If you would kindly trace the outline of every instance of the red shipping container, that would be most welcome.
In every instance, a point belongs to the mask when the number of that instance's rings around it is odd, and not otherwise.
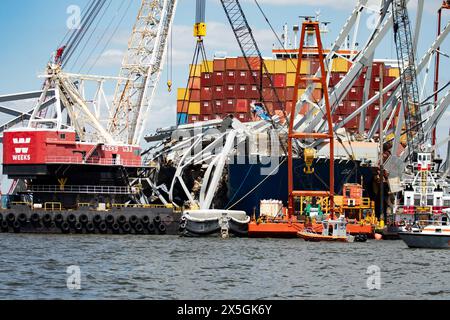
[[[274,97],[274,90],[270,88],[264,88],[263,91],[263,97],[264,101],[268,101],[269,102],[273,101]]]
[[[247,94],[246,98],[251,99],[258,99],[260,98],[259,85],[256,85],[252,84],[247,87]]]
[[[188,115],[188,123],[195,123],[199,121],[201,121],[201,119],[199,115]]]
[[[316,72],[320,69],[320,65],[319,61],[315,59],[316,60],[310,60],[310,75],[315,75]]]
[[[333,87],[337,85],[345,76],[345,73],[333,72],[331,73],[330,82],[330,86]]]
[[[213,113],[215,113],[219,114],[223,113],[223,101],[221,100],[215,100],[213,101],[212,102],[212,107]]]
[[[204,115],[209,115],[213,113],[212,101],[205,101],[201,103],[201,114]]]
[[[286,74],[276,74],[273,77],[273,81],[275,89],[276,88],[285,88],[286,86]]]
[[[227,99],[223,102],[225,103],[223,109],[226,113],[231,113],[235,112],[236,108],[236,99]]]
[[[269,88],[271,86],[271,82],[273,82],[271,78],[268,77],[271,77],[265,74],[263,76],[263,88]]]
[[[211,100],[213,95],[212,92],[212,88],[210,87],[202,87],[201,92],[201,100]]]
[[[237,75],[238,71],[232,70],[227,70],[225,73],[225,83],[228,84],[235,84],[237,79],[236,73]]]
[[[353,101],[361,101],[363,98],[363,88],[361,87],[352,87],[349,91],[347,95],[347,99]]]
[[[214,100],[223,100],[224,98],[224,90],[223,86],[214,86],[213,89],[212,95]]]
[[[240,70],[237,74],[237,82],[241,84],[249,84],[253,83],[253,77],[250,71]]]
[[[213,74],[212,81],[212,85],[216,85],[215,86],[219,85],[223,85],[224,81],[224,72],[214,72]]]
[[[195,102],[200,102],[201,100],[201,90],[197,89],[195,90],[191,90],[190,93],[190,101]]]
[[[201,79],[200,81],[201,87],[210,87],[212,84],[212,80],[213,74],[211,73],[202,73],[201,75]]]
[[[278,88],[277,87],[276,92],[277,97],[274,97],[274,101],[275,99],[276,101],[278,96],[278,100],[283,102],[286,101],[286,89],[282,88]]]
[[[265,102],[265,106],[267,110],[270,114],[273,114],[274,110],[274,106],[273,102]]]
[[[225,98],[234,98],[236,94],[236,85],[234,84],[228,84],[224,86],[225,92]]]
[[[222,72],[226,70],[226,60],[224,59],[215,59],[213,63],[213,67],[215,72],[220,71]]]
[[[243,99],[247,98],[247,94],[249,86],[244,84],[238,84],[240,85],[236,85],[235,93],[235,97],[239,99]]]
[[[287,87],[286,89],[285,100],[289,102],[292,102],[294,98],[294,95],[295,91],[294,87]]]

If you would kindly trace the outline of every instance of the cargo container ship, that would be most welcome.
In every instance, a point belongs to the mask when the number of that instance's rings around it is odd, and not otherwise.
[[[281,117],[292,108],[298,55],[298,49],[275,48],[272,52],[274,57],[260,61],[256,58],[250,58],[250,69],[244,57],[217,57],[198,65],[190,65],[188,87],[178,89],[177,104],[178,123],[182,125],[199,124],[231,117],[245,123],[262,120],[251,109],[252,104],[260,100],[258,87],[262,82],[263,88],[262,93],[268,113]],[[259,200],[264,199],[279,199],[287,203],[287,166],[284,162],[273,176],[268,177],[260,174],[265,165],[259,161],[260,157],[271,156],[258,150],[252,154],[249,150],[247,154],[241,154],[241,161],[232,161],[226,168],[226,180],[214,204],[218,208],[227,208],[232,205],[235,210],[244,210],[250,214],[259,211]],[[376,214],[380,217],[378,193],[380,189],[378,143],[362,139],[372,127],[379,113],[379,105],[376,101],[367,110],[364,123],[364,131],[361,133],[359,115],[344,125],[348,137],[344,138],[346,146],[336,143],[335,184],[336,192],[340,191],[345,182],[362,183],[366,196],[376,200]],[[302,184],[295,186],[306,190],[319,190],[329,181],[328,172],[329,155],[320,150],[314,162],[315,174],[310,176],[302,171],[306,164],[301,156],[294,163],[296,176],[294,180]],[[337,123],[343,120],[361,106],[368,97],[364,97],[364,88],[368,71],[366,67],[341,103],[337,107],[333,115],[333,121]],[[381,80],[386,87],[399,77],[399,69],[396,62],[375,59],[370,71],[370,97],[379,92]],[[339,50],[332,64],[330,80],[330,91],[343,79],[351,66],[349,59],[358,52],[350,50]],[[315,74],[319,67],[317,49],[306,48],[300,74],[307,75]],[[321,87],[314,89],[313,98],[317,101],[321,101],[323,94]],[[266,65],[271,81],[261,71],[261,62]],[[299,96],[304,93],[308,83],[300,83]],[[385,101],[392,95],[395,87],[384,95]],[[308,113],[308,107],[304,106],[299,113],[304,115]],[[380,74],[380,65],[383,65],[384,74]],[[277,163],[282,163],[284,158],[280,156]],[[351,150],[351,155],[343,149]]]

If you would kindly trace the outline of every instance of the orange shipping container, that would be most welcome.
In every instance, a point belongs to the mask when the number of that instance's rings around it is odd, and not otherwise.
[[[194,89],[200,89],[201,87],[201,78],[195,77],[191,77],[189,81],[189,87],[187,88]]]
[[[221,72],[225,71],[226,67],[226,63],[225,59],[215,59],[213,63],[214,71],[215,72]]]
[[[237,63],[238,59],[236,58],[227,58],[226,61],[226,70],[235,70],[239,69],[237,67]]]
[[[189,104],[188,101],[182,100],[178,100],[177,103],[177,113],[187,113]]]
[[[200,102],[201,100],[201,91],[198,89],[194,89],[196,90],[191,90],[191,96],[190,101],[195,102]]]
[[[244,113],[248,112],[249,108],[249,104],[247,99],[238,99],[236,103],[236,112],[240,113]]]

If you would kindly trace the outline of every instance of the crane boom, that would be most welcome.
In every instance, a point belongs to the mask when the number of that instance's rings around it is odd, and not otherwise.
[[[241,6],[239,0],[220,0],[225,12],[231,26],[249,70],[251,71],[255,69],[255,63],[252,59],[257,58],[257,62],[261,71],[260,79],[258,88],[260,96],[260,101],[264,103],[263,88],[263,77],[268,80],[270,88],[274,88],[273,80],[263,60],[261,52],[253,35],[252,29],[251,29]],[[275,89],[273,93],[275,97],[275,101],[283,111],[285,106],[281,106],[282,103]],[[252,76],[256,82],[257,77],[255,77],[252,72]]]
[[[400,83],[401,81],[401,93],[404,111],[409,153],[409,160],[414,162],[414,154],[420,150],[419,147],[424,141],[424,136],[423,132],[417,80],[416,61],[413,40],[407,6],[407,0],[394,0],[392,3],[393,10],[394,32],[397,55],[401,72]]]
[[[123,61],[120,76],[123,80],[118,81],[115,92],[113,108],[108,126],[108,130],[114,137],[118,141],[131,144],[139,144],[142,137],[149,110],[155,95],[167,51],[168,38],[171,30],[178,0],[142,0],[142,2],[134,28],[128,44],[128,49]]]

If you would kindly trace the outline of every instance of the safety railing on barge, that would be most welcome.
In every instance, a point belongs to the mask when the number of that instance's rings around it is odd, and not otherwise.
[[[78,157],[53,156],[52,156],[46,157],[46,163],[51,164],[82,164],[89,165],[112,166],[136,167],[142,167],[143,165],[142,161],[137,160],[115,159],[107,159],[95,157],[90,158],[86,160],[81,159]]]
[[[66,186],[52,185],[37,185],[33,186],[29,186],[26,190],[30,192],[53,193],[70,193],[93,194],[123,194],[121,195],[137,194],[139,191],[139,189],[134,187],[114,186],[101,186],[79,185],[81,186],[73,185]]]

